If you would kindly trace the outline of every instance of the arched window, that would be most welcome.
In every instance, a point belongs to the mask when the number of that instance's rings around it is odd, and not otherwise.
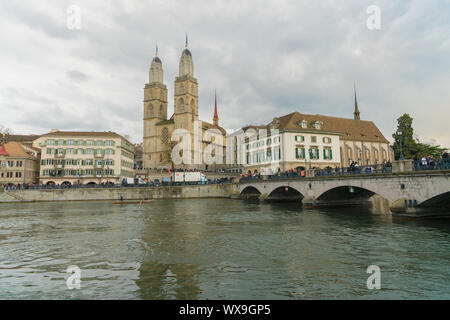
[[[167,144],[169,140],[169,135],[167,126],[166,128],[165,126],[162,130],[162,135],[161,135],[163,143],[166,144]]]
[[[179,112],[181,113],[185,112],[185,108],[184,101],[183,99],[180,99],[179,106]]]
[[[193,83],[191,86],[191,93],[194,94],[195,94],[195,89]]]
[[[180,94],[183,94],[184,92],[184,86],[183,82],[180,86]]]
[[[163,113],[164,109],[163,111],[163,105],[160,105],[159,112],[159,116],[162,117],[163,117]]]
[[[194,113],[195,113],[196,109],[195,107],[195,103],[194,99],[192,99],[190,104],[191,106],[191,112]]]
[[[149,117],[153,117],[154,115],[153,105],[151,104],[149,104],[148,110],[148,114],[147,116]]]

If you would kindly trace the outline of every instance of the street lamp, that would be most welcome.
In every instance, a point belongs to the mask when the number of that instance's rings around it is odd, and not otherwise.
[[[311,165],[312,153],[312,149],[311,148],[308,150],[309,154],[309,170],[311,170]]]
[[[399,147],[400,151],[399,160],[405,160],[403,153],[402,145],[403,139],[402,131],[398,129],[397,134],[399,137]]]

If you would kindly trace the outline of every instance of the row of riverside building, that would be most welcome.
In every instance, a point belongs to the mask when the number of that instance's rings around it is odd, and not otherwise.
[[[164,82],[162,61],[157,52],[151,63],[148,83],[144,85],[143,116],[143,141],[137,146],[115,132],[85,132],[52,130],[44,135],[8,135],[0,150],[0,185],[11,184],[87,184],[120,183],[123,179],[139,177],[144,171],[175,169],[222,171],[244,174],[273,174],[294,169],[337,167],[349,167],[353,162],[361,166],[393,162],[393,152],[388,141],[373,122],[361,120],[355,89],[353,118],[344,118],[295,112],[274,118],[266,125],[250,125],[229,134],[219,123],[217,96],[214,105],[214,115],[211,122],[199,120],[199,110],[198,81],[194,76],[193,54],[185,44],[179,63],[179,73],[174,82],[174,112],[169,118],[167,88]],[[176,129],[183,129],[193,137],[198,126],[203,132],[211,129],[217,133],[213,140],[201,139],[201,154],[210,147],[222,149],[223,161],[207,164],[204,160],[199,163],[175,165],[171,156],[176,143],[170,138]],[[196,158],[198,150],[192,147],[182,150],[192,159]]]
[[[342,118],[319,115],[304,114],[297,112],[274,118],[268,125],[250,125],[229,134],[219,125],[217,98],[215,98],[213,122],[202,121],[198,119],[198,82],[194,75],[193,54],[187,47],[182,51],[179,63],[179,73],[174,82],[174,112],[169,118],[167,112],[168,105],[167,87],[164,83],[164,75],[162,61],[157,52],[152,61],[149,73],[149,80],[144,89],[143,128],[143,169],[173,168],[177,169],[181,168],[206,170],[217,169],[217,165],[212,166],[205,163],[197,163],[177,166],[172,163],[170,156],[174,146],[170,138],[175,129],[185,129],[193,136],[195,127],[200,122],[202,130],[215,129],[223,140],[224,149],[228,155],[224,156],[222,168],[239,173],[271,173],[299,168],[349,167],[353,162],[362,165],[381,164],[393,160],[393,152],[388,141],[372,121],[361,120],[355,89],[354,111],[352,118]],[[209,142],[202,140],[202,150],[208,147]],[[193,160],[196,151],[192,148],[189,152]],[[277,136],[271,136],[272,130],[278,132]]]
[[[120,135],[113,132],[78,132],[53,130],[48,133],[41,135],[7,135],[3,137],[0,149],[0,185],[45,184],[65,185],[119,183],[125,178],[134,178],[135,150],[136,146]]]

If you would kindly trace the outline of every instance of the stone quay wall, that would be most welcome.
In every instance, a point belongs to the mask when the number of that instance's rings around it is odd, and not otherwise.
[[[0,203],[13,202],[29,202],[52,201],[83,201],[106,200],[118,200],[122,197],[126,200],[163,199],[178,199],[201,198],[229,198],[233,187],[229,184],[211,184],[209,185],[175,186],[147,187],[122,188],[79,188],[36,190],[14,190],[0,191]]]

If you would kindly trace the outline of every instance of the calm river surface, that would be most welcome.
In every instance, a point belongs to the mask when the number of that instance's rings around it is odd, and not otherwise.
[[[450,299],[450,220],[416,220],[394,219],[372,215],[364,209],[314,210],[300,208],[298,204],[267,204],[225,199],[203,199],[199,200],[158,200],[146,205],[116,205],[106,202],[86,202],[7,204],[0,204],[0,299],[341,299],[345,298],[364,299]],[[378,265],[381,269],[381,290],[367,290],[368,265]],[[66,283],[69,274],[65,271],[70,264],[81,268],[81,289],[68,290]]]

